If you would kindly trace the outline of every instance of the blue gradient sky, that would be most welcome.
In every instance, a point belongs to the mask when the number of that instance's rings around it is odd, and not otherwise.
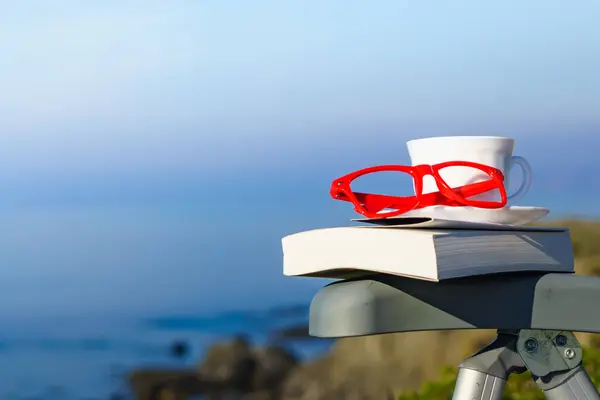
[[[281,277],[280,237],[298,230],[343,223],[353,216],[351,209],[328,198],[330,179],[365,165],[408,162],[404,142],[414,137],[456,134],[493,134],[517,138],[516,153],[529,159],[535,171],[533,190],[521,204],[550,206],[555,214],[593,214],[599,193],[600,105],[600,2],[584,1],[566,5],[562,0],[490,2],[360,1],[99,1],[93,2],[27,0],[4,6],[0,18],[0,89],[0,215],[4,229],[0,231],[1,315],[53,313],[204,311],[308,300],[322,282]]]

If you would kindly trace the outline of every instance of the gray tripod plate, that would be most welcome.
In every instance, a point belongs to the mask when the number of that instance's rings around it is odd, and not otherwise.
[[[362,278],[339,281],[326,286],[313,299],[310,309],[309,332],[312,336],[331,338],[398,332],[458,329],[505,329],[563,330],[600,333],[600,318],[595,318],[600,302],[600,278],[556,273],[510,273],[432,282],[383,274],[377,274]]]

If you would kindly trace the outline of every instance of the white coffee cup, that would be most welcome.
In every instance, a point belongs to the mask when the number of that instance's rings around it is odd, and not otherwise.
[[[514,146],[514,140],[510,138],[489,136],[445,136],[419,139],[408,141],[407,145],[412,165],[430,164],[431,165],[451,161],[467,161],[487,165],[501,170],[505,177],[504,184],[508,192],[510,171],[516,164],[522,169],[523,175],[522,184],[516,192],[511,194],[507,193],[508,200],[513,203],[525,195],[531,184],[532,171],[530,165],[524,158],[512,155]],[[443,174],[443,178],[450,187],[459,187],[472,183],[489,179],[486,174],[473,168],[459,167],[454,167]],[[432,176],[426,176],[423,182],[423,193],[435,192],[439,190]],[[500,199],[499,191],[495,191],[472,197],[478,200],[496,201]]]

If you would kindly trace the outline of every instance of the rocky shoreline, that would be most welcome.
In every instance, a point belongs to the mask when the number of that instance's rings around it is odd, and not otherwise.
[[[441,365],[453,365],[492,338],[493,333],[485,331],[463,331],[459,332],[425,332],[382,335],[338,340],[329,352],[314,360],[303,362],[284,345],[253,346],[249,341],[241,337],[218,343],[209,348],[204,358],[195,369],[168,370],[162,369],[141,369],[130,373],[128,380],[137,400],[182,400],[200,397],[209,400],[343,400],[395,399],[402,390],[415,389],[424,380],[437,378]],[[290,336],[295,337],[304,330],[297,326],[290,331]]]
[[[282,346],[253,347],[249,340],[239,337],[232,340],[216,344],[208,349],[205,357],[197,369],[177,370],[146,369],[134,371],[129,377],[129,383],[135,394],[137,400],[160,400],[164,399],[183,400],[195,396],[202,396],[208,400],[235,399],[270,400],[294,398],[284,394],[286,380],[292,371],[300,365],[298,358],[289,350]]]
[[[216,344],[210,348],[197,368],[176,370],[154,369],[141,369],[131,373],[128,380],[137,400],[185,400],[195,398],[214,400],[378,400],[395,399],[403,392],[417,389],[423,382],[439,378],[444,366],[456,367],[461,361],[491,341],[495,335],[495,331],[477,330],[439,331],[378,335],[337,340],[329,352],[314,360],[303,362],[284,346],[254,346],[242,337]],[[576,334],[583,345],[596,345],[591,334]]]

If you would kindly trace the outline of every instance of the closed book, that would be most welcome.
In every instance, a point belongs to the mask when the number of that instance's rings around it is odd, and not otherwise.
[[[439,229],[416,229],[388,226],[352,226],[310,230],[286,236],[282,240],[284,274],[288,276],[306,276],[343,279],[373,273],[384,273],[434,281],[478,275],[525,271],[574,272],[574,258],[569,229],[527,227],[523,229],[505,230]]]

